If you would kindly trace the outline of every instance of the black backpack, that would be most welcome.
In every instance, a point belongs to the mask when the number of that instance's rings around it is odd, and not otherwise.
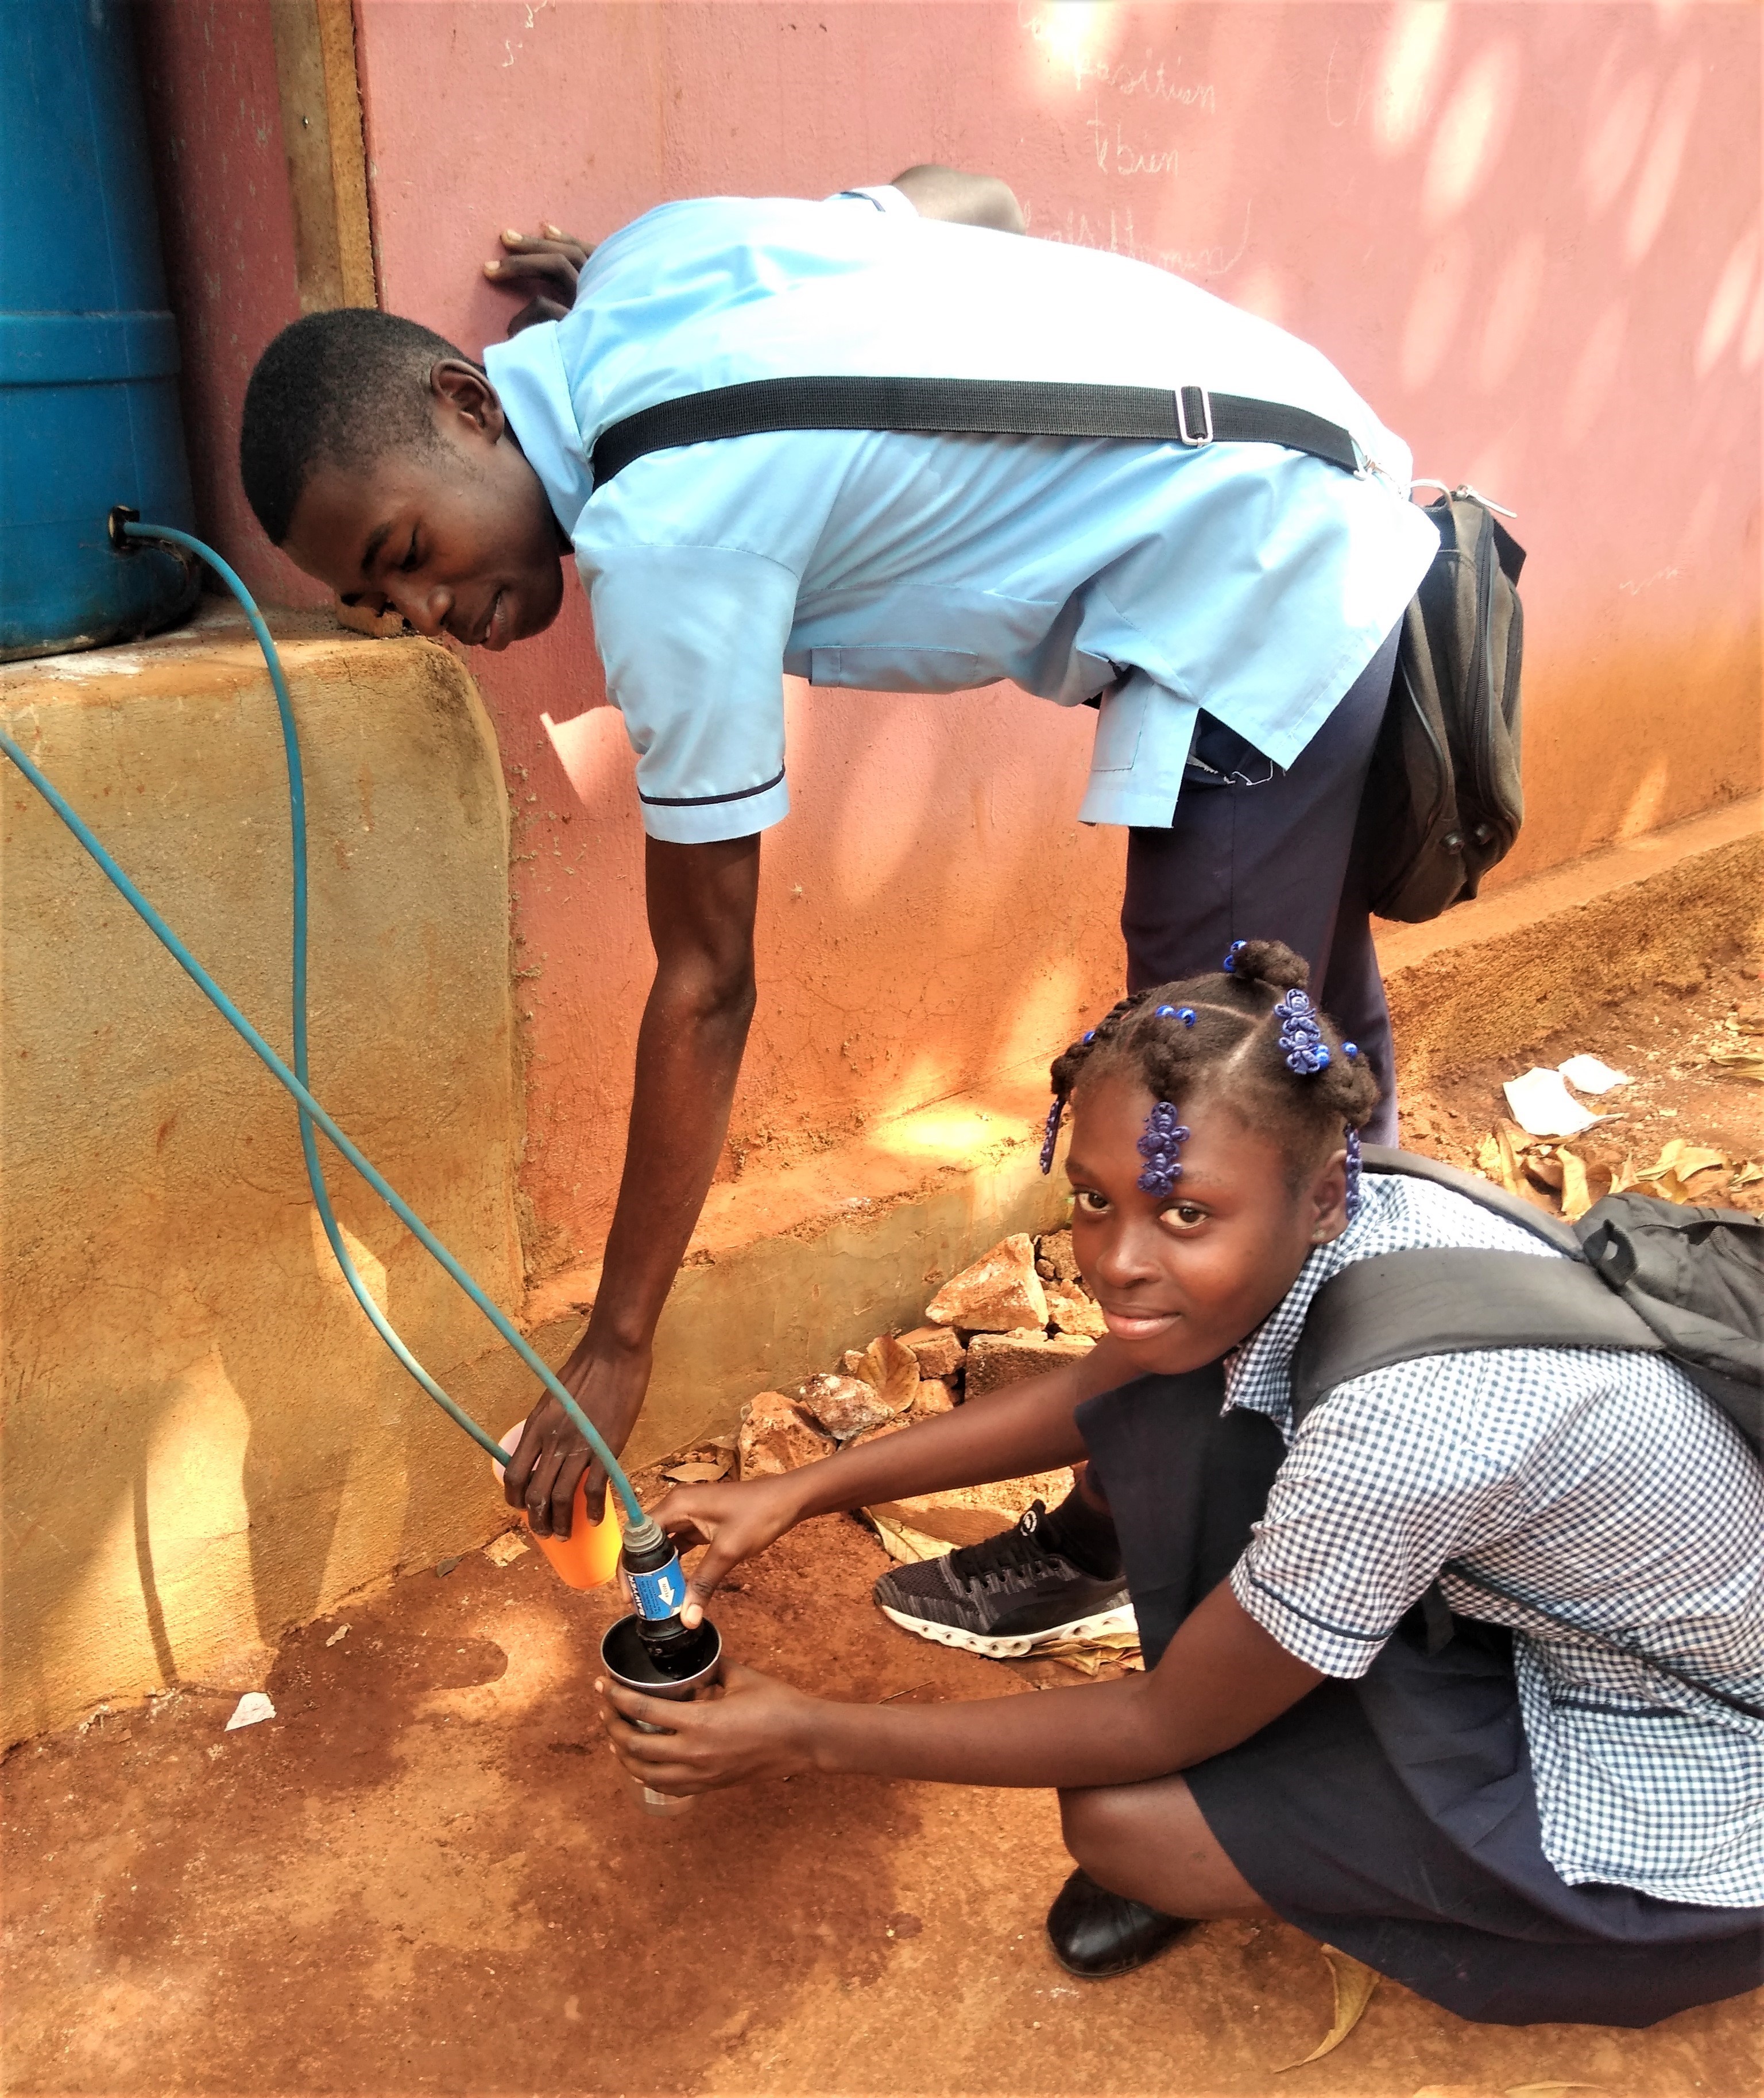
[[[1524,621],[1516,585],[1525,555],[1474,490],[1460,486],[1426,507],[1441,535],[1441,548],[1405,613],[1395,680],[1362,796],[1356,846],[1369,875],[1368,897],[1373,913],[1386,920],[1420,923],[1477,894],[1482,876],[1509,852],[1524,819],[1520,774],[1520,669]]]
[[[1667,1355],[1736,1426],[1754,1453],[1764,1458],[1764,1218],[1731,1209],[1682,1205],[1634,1192],[1607,1196],[1571,1225],[1476,1177],[1428,1158],[1368,1145],[1363,1155],[1367,1170],[1420,1178],[1450,1188],[1509,1218],[1570,1257],[1550,1262],[1522,1253],[1446,1248],[1394,1252],[1353,1263],[1326,1283],[1314,1297],[1291,1365],[1294,1427],[1334,1387],[1382,1367],[1436,1354],[1532,1346],[1624,1350]],[[1580,1626],[1453,1562],[1453,1575],[1580,1634],[1611,1645],[1756,1718],[1763,1710],[1644,1653],[1639,1643]],[[1432,1644],[1449,1628],[1449,1614],[1436,1587],[1422,1603]]]
[[[1476,894],[1481,876],[1510,850],[1523,819],[1520,780],[1520,677],[1523,621],[1516,586],[1525,555],[1477,494],[1466,486],[1442,495],[1425,510],[1441,533],[1441,550],[1404,616],[1397,675],[1361,805],[1358,845],[1373,911],[1386,918],[1420,923]],[[1272,443],[1309,453],[1352,473],[1367,464],[1346,429],[1292,406],[1186,387],[1173,389],[1047,382],[823,375],[745,381],[658,403],[607,428],[593,445],[590,468],[596,489],[644,454],[725,437],[796,429],[852,429],[1118,438],[1203,448],[1217,442]]]

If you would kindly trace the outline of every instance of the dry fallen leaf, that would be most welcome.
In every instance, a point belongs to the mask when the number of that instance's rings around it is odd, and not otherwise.
[[[663,1477],[670,1482],[680,1485],[715,1482],[726,1479],[731,1468],[727,1463],[692,1461],[667,1467],[663,1473]]]
[[[1696,1204],[1714,1191],[1713,1182],[1699,1189],[1692,1184],[1706,1174],[1727,1170],[1730,1162],[1726,1154],[1711,1148],[1692,1144],[1685,1139],[1674,1138],[1666,1143],[1653,1165],[1639,1170],[1635,1175],[1635,1181],[1668,1200],[1679,1204]]]
[[[894,1335],[882,1335],[875,1339],[850,1367],[849,1373],[870,1385],[893,1411],[901,1412],[911,1404],[917,1390],[920,1372],[916,1354]]]
[[[1083,1638],[1060,1640],[1037,1645],[1032,1651],[1031,1659],[1053,1659],[1093,1679],[1105,1661],[1114,1662],[1138,1671],[1144,1668],[1138,1631],[1123,1629]]]
[[[1525,1153],[1522,1161],[1524,1172],[1535,1186],[1546,1192],[1560,1196],[1564,1184],[1564,1170],[1559,1158],[1550,1148]]]
[[[1710,1049],[1709,1061],[1727,1076],[1764,1083],[1764,1050],[1749,1044],[1744,1046],[1718,1047]]]
[[[1529,1139],[1513,1126],[1504,1123],[1483,1141],[1478,1153],[1478,1169],[1513,1195],[1523,1195],[1525,1180],[1520,1165],[1521,1148]],[[1516,1135],[1518,1145],[1513,1140]]]
[[[1576,1152],[1564,1147],[1559,1149],[1558,1156],[1562,1169],[1561,1205],[1564,1218],[1573,1222],[1586,1214],[1608,1188],[1612,1175],[1608,1169],[1591,1167]],[[1595,1193],[1594,1185],[1595,1175],[1600,1183]]]
[[[1730,1184],[1735,1189],[1743,1188],[1764,1180],[1764,1164],[1756,1161],[1747,1161],[1735,1173]]]
[[[910,1564],[943,1556],[953,1548],[951,1540],[931,1535],[872,1507],[862,1510],[863,1517],[871,1525],[890,1557],[897,1563]]]
[[[1332,2052],[1348,2037],[1359,2021],[1380,1979],[1376,1971],[1327,1944],[1319,1948],[1332,1972],[1335,1999],[1334,2021],[1327,2034],[1310,2054],[1297,2061],[1286,2065],[1277,2073],[1310,2064]]]

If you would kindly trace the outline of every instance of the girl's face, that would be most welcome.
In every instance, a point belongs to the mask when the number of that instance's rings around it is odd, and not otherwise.
[[[1136,1148],[1155,1101],[1140,1081],[1124,1075],[1099,1078],[1075,1099],[1067,1171],[1075,1194],[1072,1227],[1077,1263],[1100,1305],[1114,1342],[1143,1372],[1180,1373],[1208,1364],[1245,1337],[1279,1304],[1313,1248],[1336,1237],[1346,1227],[1344,1152],[1338,1152],[1292,1189],[1288,1161],[1278,1143],[1247,1126],[1226,1103],[1201,1093],[1183,1114],[1193,1134],[1180,1150],[1183,1171],[1167,1198],[1143,1193],[1136,1184],[1145,1164]]]

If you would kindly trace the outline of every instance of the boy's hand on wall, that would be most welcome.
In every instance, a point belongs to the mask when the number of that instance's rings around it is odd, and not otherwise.
[[[538,237],[527,237],[513,230],[505,230],[500,236],[506,254],[484,265],[485,274],[499,286],[518,292],[536,284],[544,287],[511,320],[506,331],[510,337],[540,322],[564,318],[573,306],[579,274],[592,251],[592,247],[546,222]]]
[[[737,1565],[761,1552],[801,1520],[800,1494],[790,1475],[745,1482],[674,1489],[651,1512],[683,1550],[701,1543],[709,1548],[691,1574],[681,1617],[688,1626],[696,1626],[717,1586]]]

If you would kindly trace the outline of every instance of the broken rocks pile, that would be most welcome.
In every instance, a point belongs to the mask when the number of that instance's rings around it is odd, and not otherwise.
[[[761,1392],[744,1407],[735,1452],[741,1479],[776,1475],[830,1455],[840,1446],[865,1443],[1088,1352],[1105,1330],[1100,1310],[1078,1276],[1069,1231],[1060,1231],[1033,1242],[1026,1233],[1012,1234],[941,1287],[925,1308],[925,1323],[905,1333],[879,1335],[865,1350],[847,1351],[838,1370],[814,1374],[788,1392]]]

